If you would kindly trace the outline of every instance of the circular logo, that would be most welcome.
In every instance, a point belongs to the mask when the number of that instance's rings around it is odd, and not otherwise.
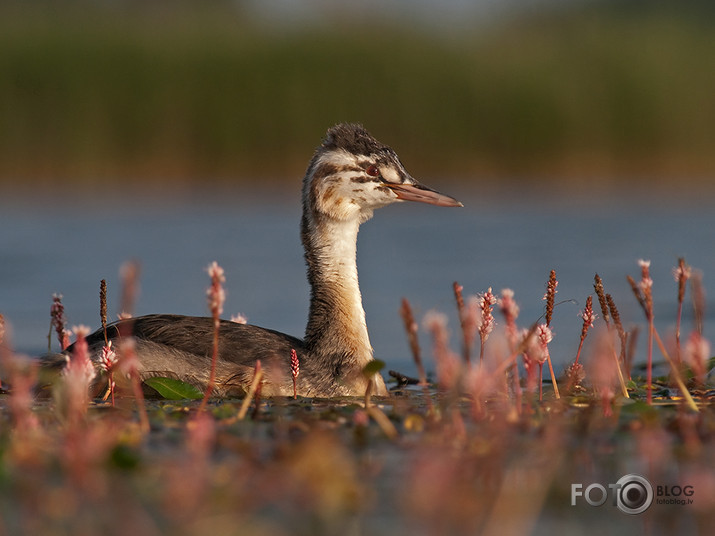
[[[622,476],[618,481],[616,500],[617,507],[624,513],[633,515],[642,513],[649,508],[653,500],[653,489],[649,481],[640,475],[632,474]]]

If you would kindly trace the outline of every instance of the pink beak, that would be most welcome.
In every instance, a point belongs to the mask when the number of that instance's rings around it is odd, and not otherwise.
[[[410,201],[421,202],[446,207],[463,207],[463,204],[452,197],[442,194],[419,183],[415,182],[411,184],[409,183],[396,184],[398,183],[386,183],[387,186],[392,189],[399,199]]]

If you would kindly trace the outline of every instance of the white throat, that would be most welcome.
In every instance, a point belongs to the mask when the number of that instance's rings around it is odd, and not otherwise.
[[[310,239],[315,262],[311,279],[313,286],[314,297],[326,301],[330,308],[330,321],[322,332],[323,342],[336,348],[349,348],[360,363],[367,363],[372,356],[372,350],[369,339],[359,286],[356,260],[357,238],[360,223],[359,219],[339,220],[323,218],[318,222],[311,222],[313,228]]]

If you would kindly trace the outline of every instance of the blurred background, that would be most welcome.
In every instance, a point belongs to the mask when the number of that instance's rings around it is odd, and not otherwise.
[[[453,313],[451,281],[463,282],[467,294],[512,286],[523,303],[524,326],[541,315],[544,285],[553,267],[562,281],[559,298],[571,301],[560,307],[563,360],[571,359],[580,333],[579,313],[597,270],[632,321],[642,321],[625,284],[625,274],[638,275],[637,258],[652,258],[664,328],[672,324],[676,293],[669,271],[680,255],[706,273],[714,271],[712,189],[715,179],[715,5],[712,1],[580,0],[563,1],[371,0],[363,2],[261,0],[169,1],[95,0],[62,2],[5,0],[0,7],[0,310],[12,325],[16,347],[32,353],[43,347],[51,293],[64,292],[70,322],[98,326],[96,294],[101,277],[110,283],[110,299],[119,293],[118,268],[125,259],[138,258],[142,266],[142,292],[136,311],[205,314],[206,265],[217,259],[228,272],[227,315],[241,311],[254,323],[300,335],[304,326],[308,294],[298,233],[300,182],[309,158],[328,126],[340,121],[361,122],[380,140],[394,147],[413,176],[464,201],[461,212],[414,206],[387,209],[361,231],[359,264],[367,317],[378,357],[409,362],[397,310],[402,295],[415,301],[418,315],[433,307]]]
[[[207,2],[107,0],[56,2],[8,0],[0,5],[0,175],[5,187],[17,181],[79,183],[96,188],[97,181],[237,180],[295,178],[327,126],[340,121],[360,121],[390,144],[398,145],[404,161],[428,175],[469,177],[487,183],[498,178],[526,180],[545,176],[578,181],[629,176],[669,179],[712,177],[715,165],[715,6],[711,1],[603,0],[505,0],[392,0],[357,2],[318,0],[216,0]]]

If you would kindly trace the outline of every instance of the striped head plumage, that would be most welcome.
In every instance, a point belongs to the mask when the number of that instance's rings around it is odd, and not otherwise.
[[[339,124],[328,130],[322,145],[316,151],[309,165],[304,182],[303,198],[309,213],[341,221],[357,219],[361,223],[370,218],[374,209],[402,200],[417,201],[442,206],[463,206],[451,197],[439,193],[417,182],[406,170],[394,150],[378,141],[359,124]]]

